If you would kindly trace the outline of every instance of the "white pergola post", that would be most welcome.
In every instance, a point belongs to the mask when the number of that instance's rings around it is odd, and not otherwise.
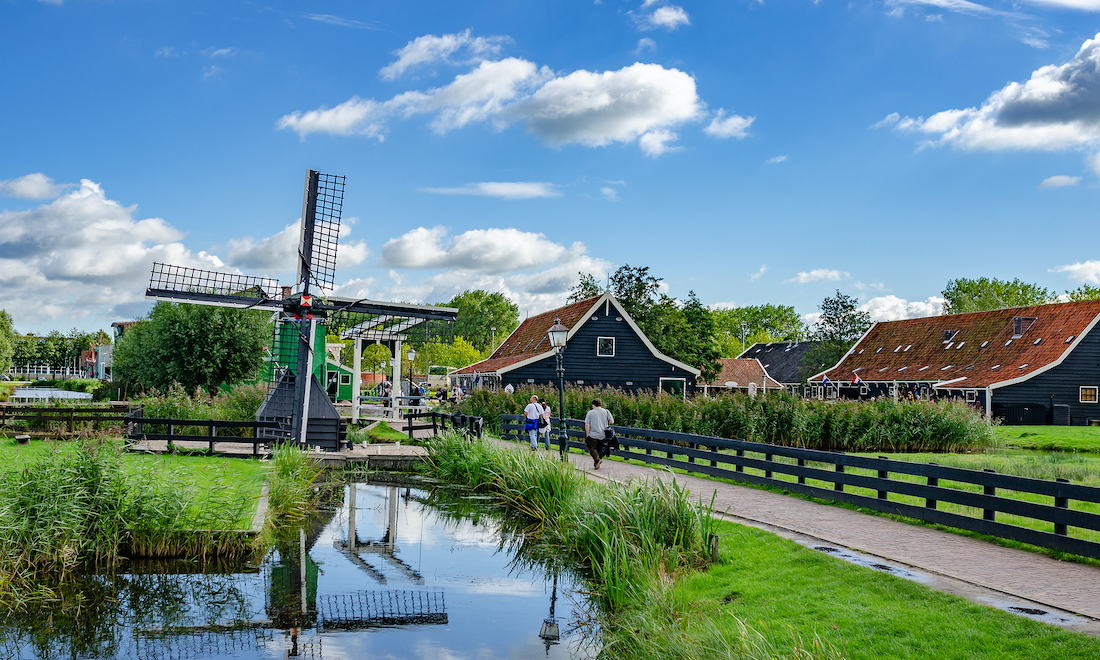
[[[398,398],[401,394],[402,364],[403,353],[402,352],[402,341],[398,338],[395,342],[394,356],[392,361],[393,367],[393,372],[391,382],[391,409],[395,420],[399,418],[398,411]]]
[[[357,335],[353,340],[353,365],[352,388],[352,424],[358,424],[360,415],[360,407],[362,363],[362,341],[361,337]]]

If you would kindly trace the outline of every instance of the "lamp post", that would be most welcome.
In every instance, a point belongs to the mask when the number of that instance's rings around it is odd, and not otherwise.
[[[742,353],[745,349],[746,339],[745,341],[747,327],[747,323],[743,322],[740,324],[742,333]]]
[[[414,349],[410,347],[407,352],[406,357],[408,358],[409,386],[409,405],[412,406],[413,386],[413,362],[416,356],[416,353]]]
[[[565,421],[564,398],[564,372],[563,357],[569,329],[560,323],[560,319],[556,318],[555,323],[547,332],[550,344],[556,351],[557,369],[559,396],[559,449],[562,460],[566,460],[566,454],[568,443]]]

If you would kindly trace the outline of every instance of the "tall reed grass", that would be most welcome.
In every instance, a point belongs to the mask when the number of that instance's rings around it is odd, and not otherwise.
[[[741,393],[710,398],[699,396],[688,400],[662,393],[628,394],[616,389],[570,388],[565,393],[566,416],[583,420],[593,398],[601,397],[619,425],[664,430],[834,451],[857,452],[950,452],[969,451],[993,445],[992,427],[971,408],[960,402],[948,401],[841,400],[833,401],[805,400],[786,393],[774,393],[753,397]],[[557,390],[547,387],[519,388],[514,393],[477,391],[466,397],[461,405],[461,412],[484,417],[487,428],[499,433],[500,415],[520,413],[533,393],[557,402]]]
[[[227,392],[220,392],[214,396],[209,396],[200,388],[191,394],[177,384],[165,393],[155,393],[151,396],[136,400],[144,409],[144,417],[160,419],[183,419],[233,421],[253,421],[256,412],[266,396],[266,387],[259,385],[239,385]],[[184,435],[205,435],[208,431],[208,427],[176,427],[175,432]],[[250,429],[219,429],[219,436],[249,435]],[[154,425],[144,425],[149,433],[164,432]]]

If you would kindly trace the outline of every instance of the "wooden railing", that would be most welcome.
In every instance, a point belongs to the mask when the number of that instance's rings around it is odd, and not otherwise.
[[[79,430],[78,426],[100,427],[105,424],[118,425],[123,424],[127,415],[134,409],[130,406],[118,404],[74,407],[60,407],[25,404],[2,403],[0,407],[0,426],[19,426],[26,425],[31,432],[37,428],[40,432],[74,434]]]
[[[214,454],[216,443],[244,443],[252,445],[252,456],[258,455],[260,446],[277,442],[278,438],[260,437],[259,429],[271,429],[282,430],[285,426],[279,422],[267,421],[232,421],[155,418],[144,417],[143,410],[138,410],[125,417],[126,427],[126,447],[132,449],[135,442],[142,441],[167,441],[169,446],[179,442],[199,442],[207,444],[206,453]],[[247,436],[218,436],[218,429],[251,429],[251,434]],[[200,435],[177,433],[177,429],[185,429],[189,427],[207,428],[207,433]],[[147,432],[149,427],[164,427],[165,432]]]
[[[406,416],[408,437],[411,441],[414,437],[414,430],[431,430],[433,437],[439,435],[440,432],[450,428],[467,436],[482,437],[484,428],[484,418],[461,414],[449,414],[436,411],[415,413]],[[415,420],[429,418],[432,421],[416,424]]]
[[[615,456],[736,481],[774,487],[790,492],[848,504],[1087,557],[1100,558],[1100,543],[1070,534],[1072,529],[1100,531],[1100,515],[1080,509],[1100,503],[1100,488],[1071,483],[1062,479],[1051,481],[969,469],[862,456],[658,430],[614,426],[621,448]],[[508,439],[524,438],[522,415],[501,415],[502,436]],[[566,419],[570,447],[584,449],[583,420]],[[998,521],[1009,514],[1039,522],[1050,531]],[[971,509],[975,515],[939,509],[943,501]],[[552,418],[552,433],[556,438],[559,421]],[[1021,495],[1048,501],[1027,501]],[[918,503],[898,501],[903,496]]]

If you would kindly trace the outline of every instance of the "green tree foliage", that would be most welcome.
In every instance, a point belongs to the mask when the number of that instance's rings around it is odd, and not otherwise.
[[[32,334],[28,334],[17,337],[14,344],[13,363],[20,366],[30,365],[38,362],[40,339]]]
[[[1070,301],[1077,302],[1089,300],[1100,299],[1100,287],[1093,286],[1088,284],[1083,284],[1075,290],[1065,292]]]
[[[6,372],[12,367],[16,344],[18,337],[15,332],[13,326],[13,320],[6,310],[0,310],[0,373]]]
[[[189,392],[201,386],[214,393],[220,385],[233,383],[256,375],[261,367],[265,347],[271,335],[267,312],[165,302],[158,302],[146,319],[130,327],[116,345],[114,352],[114,374],[116,379],[149,389],[166,391],[176,382]]]
[[[869,313],[857,309],[858,299],[836,290],[835,296],[825,298],[819,307],[822,316],[811,329],[809,338],[820,343],[804,357],[802,379],[836,364],[854,344],[873,325]]]
[[[610,279],[611,288],[616,298],[624,308],[627,313],[641,326],[648,325],[648,316],[651,312],[658,316],[665,316],[664,310],[654,309],[658,304],[667,305],[671,299],[663,300],[659,294],[661,279],[649,274],[649,267],[632,267],[627,264],[617,269]]]
[[[579,282],[571,289],[567,302],[574,303],[592,297],[600,295],[602,292],[599,283],[593,275],[586,273],[578,272],[579,278]]]
[[[1036,284],[1024,282],[1019,279],[1009,281],[983,277],[978,279],[962,278],[950,280],[941,294],[945,299],[944,314],[954,314],[1047,304],[1056,301],[1056,296],[1052,291]]]
[[[455,326],[455,334],[463,337],[481,352],[490,349],[494,336],[498,342],[509,335],[519,324],[519,306],[500,293],[492,293],[482,290],[467,290],[451,299],[443,306],[458,308],[459,311]]]
[[[715,340],[721,357],[728,358],[735,357],[743,352],[742,335],[742,324],[745,324],[745,348],[757,342],[795,341],[803,338],[807,332],[807,328],[792,306],[765,304],[714,311],[713,315],[716,328]]]
[[[414,363],[414,372],[418,375],[427,375],[429,366],[445,366],[455,368],[460,368],[475,363],[487,357],[488,351],[480,351],[463,337],[456,336],[453,343],[449,344],[438,342],[432,342],[420,345],[416,347],[417,354]]]
[[[390,373],[390,359],[393,357],[388,347],[383,344],[367,344],[363,346],[361,358],[361,365],[364,371],[372,373]]]

